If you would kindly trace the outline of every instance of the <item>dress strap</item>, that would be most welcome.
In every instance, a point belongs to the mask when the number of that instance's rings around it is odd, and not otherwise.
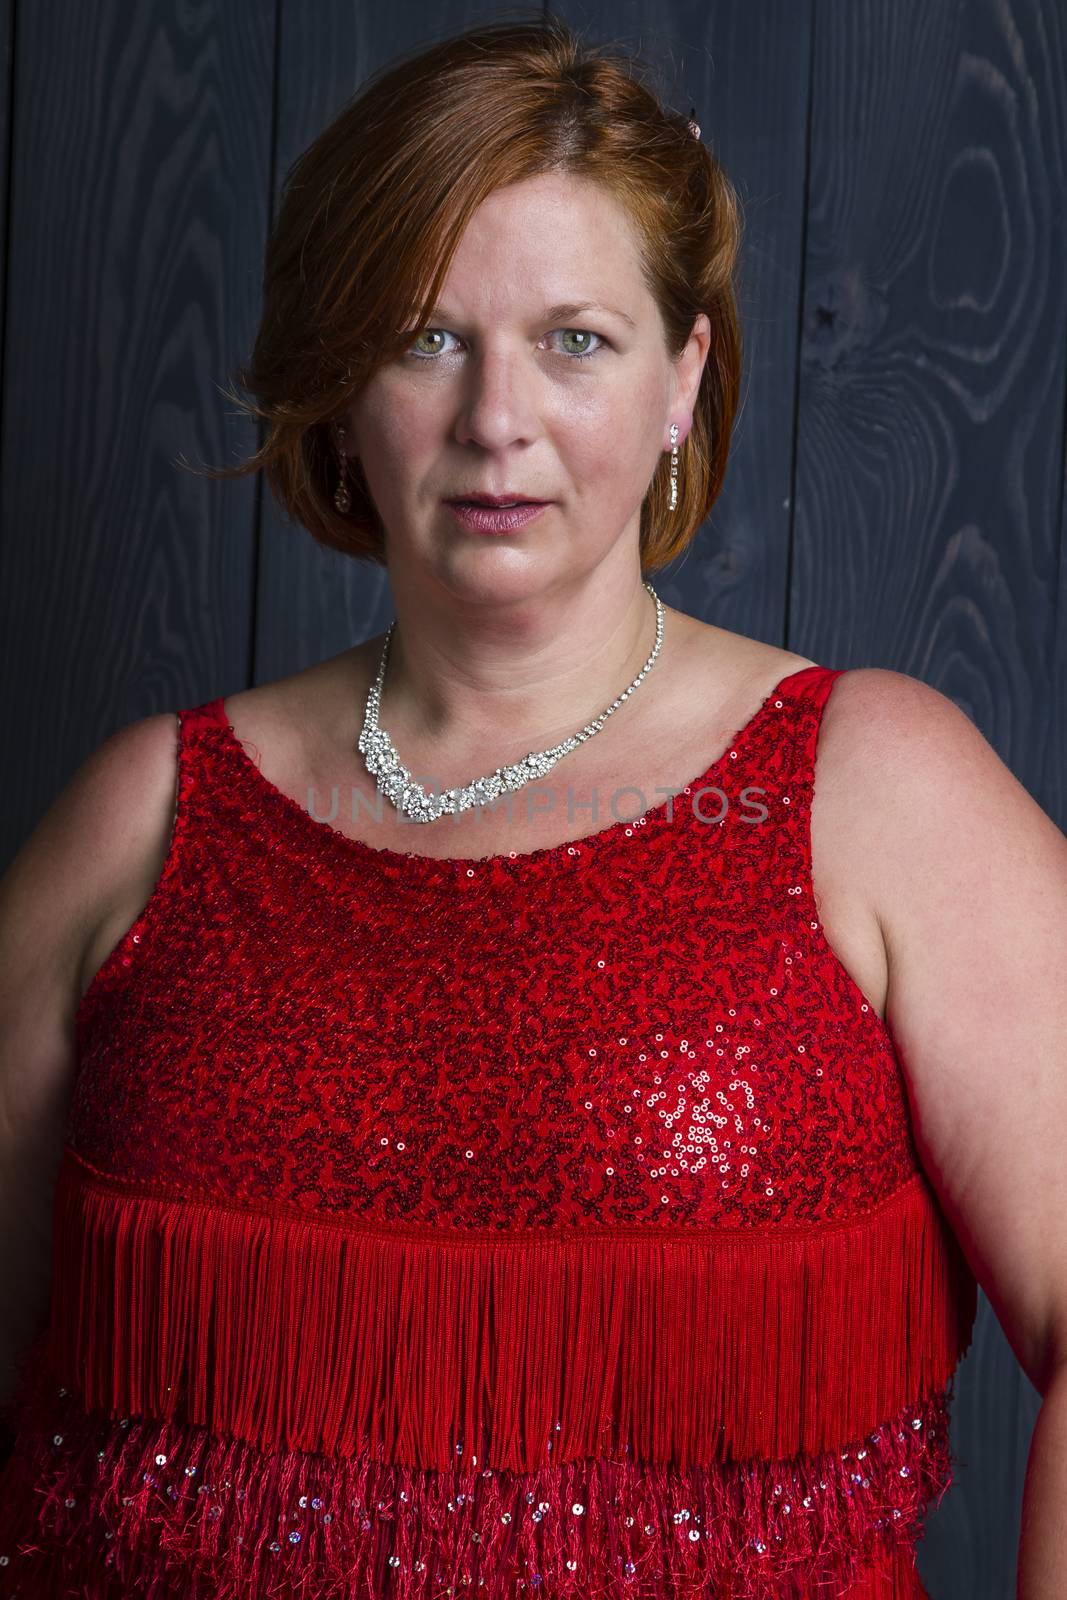
[[[228,719],[225,713],[224,704],[225,696],[219,696],[193,707],[180,711],[179,715],[184,725],[191,731],[205,724],[212,726],[228,726]]]
[[[779,776],[781,784],[778,809],[782,824],[775,832],[776,853],[775,880],[802,887],[806,899],[813,896],[812,873],[811,818],[817,771],[818,744],[824,711],[835,681],[848,669],[817,666],[797,675],[790,687],[792,710],[788,747],[784,752]]]
[[[222,700],[174,711],[176,722],[176,758],[170,837],[161,872],[144,906],[107,956],[91,980],[79,1003],[77,1021],[80,1038],[98,1004],[108,995],[136,980],[140,958],[157,933],[165,941],[172,939],[174,927],[181,925],[183,903],[192,907],[195,915],[200,915],[205,861],[213,854],[216,823],[210,768],[210,746],[214,741]]]
[[[802,771],[802,775],[810,779],[814,774],[818,736],[821,725],[823,712],[835,681],[846,669],[819,666],[798,680],[797,697],[806,709],[807,715],[798,721],[798,744],[795,750],[795,759]]]

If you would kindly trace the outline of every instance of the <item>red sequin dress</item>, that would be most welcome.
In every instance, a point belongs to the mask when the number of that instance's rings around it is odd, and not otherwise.
[[[615,821],[575,843],[475,860],[429,858],[351,840],[269,783],[226,720],[222,699],[180,713],[179,796],[169,857],[148,903],[95,976],[78,1008],[76,1077],[55,1201],[52,1312],[17,1393],[16,1447],[0,1479],[0,1597],[369,1600],[483,1593],[486,1599],[713,1596],[720,1600],[901,1600],[924,1595],[914,1560],[924,1508],[952,1482],[947,1410],[958,1360],[969,1345],[978,1289],[916,1157],[902,1072],[888,1031],[827,943],[812,890],[809,821],[819,717],[837,672],[813,665],[785,676],[704,775],[636,821]]]

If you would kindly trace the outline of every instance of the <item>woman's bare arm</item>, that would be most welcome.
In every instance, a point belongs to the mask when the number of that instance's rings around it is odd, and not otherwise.
[[[1027,1462],[1018,1568],[1018,1600],[1067,1595],[1067,1538],[1062,1511],[1067,1498],[1067,955],[1067,839],[953,702],[915,679],[879,668],[843,674],[827,704],[827,734],[838,732],[858,869],[885,937],[889,976],[886,1018],[904,1068],[919,1154],[951,1224],[1023,1370],[1043,1398]]]
[[[177,768],[176,719],[168,713],[140,720],[119,730],[90,754],[44,814],[0,880],[0,1374],[0,1407],[9,1406],[21,1359],[46,1320],[51,1279],[51,1209],[74,1077],[74,1018],[79,999],[96,969],[146,902],[162,868],[170,838]]]

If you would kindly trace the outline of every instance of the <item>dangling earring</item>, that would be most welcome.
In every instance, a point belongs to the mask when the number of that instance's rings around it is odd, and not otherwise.
[[[672,448],[671,453],[671,465],[670,469],[671,487],[669,507],[672,511],[676,508],[678,496],[678,451],[677,440],[679,429],[677,424],[672,424],[670,428],[670,435]]]
[[[347,484],[347,458],[343,448],[344,432],[343,428],[339,422],[335,422],[334,426],[339,464],[339,478],[334,497],[334,504],[339,513],[345,514],[351,510],[351,498]]]

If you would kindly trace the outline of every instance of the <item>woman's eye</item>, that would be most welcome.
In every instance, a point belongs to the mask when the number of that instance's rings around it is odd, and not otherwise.
[[[410,348],[418,357],[432,356],[439,354],[440,350],[422,351],[417,350],[417,346],[421,340],[445,337],[452,337],[444,330],[430,328],[419,335]]]
[[[574,337],[586,341],[586,346],[576,351],[567,351],[578,359],[584,359],[596,353],[605,342],[600,335],[590,330],[574,329],[557,330],[567,338]],[[588,344],[591,339],[599,342],[590,349]]]
[[[564,347],[563,353],[571,360],[583,360],[595,355],[606,342],[602,336],[592,331],[575,328],[552,330],[562,335],[565,340],[576,339],[581,347],[577,349]],[[442,353],[442,347],[439,342],[436,349],[418,349],[421,341],[438,341],[454,337],[443,329],[430,328],[418,335],[409,348],[409,352],[416,360],[432,358]],[[596,342],[590,348],[590,340]]]

